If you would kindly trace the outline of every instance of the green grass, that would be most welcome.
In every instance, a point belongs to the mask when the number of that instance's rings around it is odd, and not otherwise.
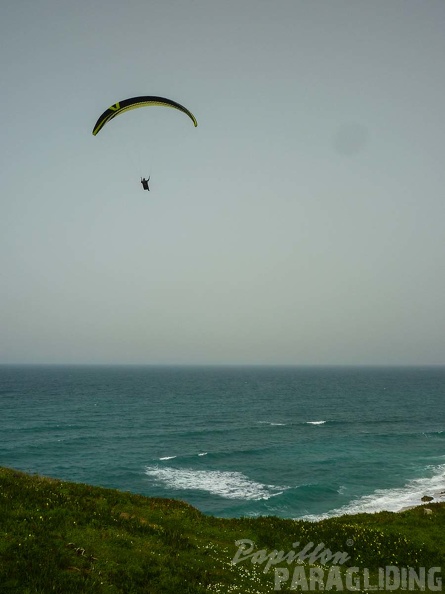
[[[250,594],[274,592],[275,569],[289,570],[289,579],[281,582],[281,592],[296,592],[291,588],[294,569],[300,567],[309,580],[310,571],[327,575],[333,563],[322,559],[306,559],[303,565],[282,560],[264,571],[269,559],[261,556],[275,551],[301,551],[306,545],[323,543],[332,553],[345,552],[350,558],[339,569],[344,591],[351,591],[345,584],[345,572],[349,566],[369,569],[371,586],[376,584],[378,568],[392,565],[400,568],[445,567],[445,505],[436,503],[399,513],[386,512],[334,518],[315,523],[280,519],[275,517],[224,519],[207,516],[182,501],[150,498],[124,492],[29,475],[12,469],[0,468],[0,593],[79,594],[99,593],[198,594],[211,592]],[[231,563],[239,547],[234,543],[242,538],[254,542],[251,556],[235,564]],[[369,591],[360,572],[360,591]],[[423,507],[432,508],[433,514],[425,515]],[[315,583],[308,582],[308,588],[315,590]]]

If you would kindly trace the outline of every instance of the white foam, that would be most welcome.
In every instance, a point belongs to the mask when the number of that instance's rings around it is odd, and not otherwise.
[[[207,452],[201,452],[203,453],[198,453],[198,456],[203,456],[207,455]]]
[[[259,424],[265,424],[271,426],[285,426],[286,424],[287,423],[277,422],[263,421],[259,421]]]
[[[281,487],[259,483],[251,480],[240,472],[196,470],[188,468],[180,468],[152,466],[146,468],[145,472],[157,482],[164,485],[169,489],[182,490],[200,490],[229,499],[252,500],[266,500],[283,492],[288,487]]]
[[[389,489],[378,489],[371,494],[363,496],[339,508],[323,514],[317,515],[308,515],[301,518],[307,520],[316,521],[334,516],[364,513],[373,513],[383,511],[389,511],[398,512],[404,509],[422,504],[421,498],[425,495],[434,497],[433,502],[445,501],[445,464],[434,468],[435,473],[433,477],[414,479],[402,487]]]
[[[326,423],[326,421],[325,420],[321,420],[319,421],[309,421],[305,422],[308,424],[315,425],[321,425]]]
[[[170,456],[160,457],[159,460],[164,461],[164,460],[168,460],[176,458],[178,456],[174,455],[176,456]]]

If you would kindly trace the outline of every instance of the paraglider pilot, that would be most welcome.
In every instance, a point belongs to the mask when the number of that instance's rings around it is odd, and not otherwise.
[[[141,183],[142,185],[144,190],[148,190],[149,191],[148,181],[150,180],[150,175],[148,179],[146,179],[141,177]]]

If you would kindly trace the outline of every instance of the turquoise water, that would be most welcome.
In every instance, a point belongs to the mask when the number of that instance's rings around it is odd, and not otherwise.
[[[291,518],[316,518],[361,511],[395,510],[418,502],[423,494],[439,496],[445,489],[445,368],[292,368],[244,367],[237,368],[157,367],[130,367],[0,366],[0,464],[59,478],[117,488],[147,495],[183,499],[206,513],[226,517],[270,514]]]

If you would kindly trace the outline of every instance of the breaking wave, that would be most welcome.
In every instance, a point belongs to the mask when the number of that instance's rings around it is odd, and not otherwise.
[[[252,500],[266,500],[281,494],[287,487],[263,484],[250,479],[240,472],[232,471],[204,470],[196,470],[189,468],[176,468],[170,467],[150,466],[145,468],[145,473],[157,483],[175,490],[198,490],[229,499]]]
[[[430,477],[413,479],[401,487],[388,489],[377,489],[372,494],[366,495],[352,501],[341,507],[319,515],[307,515],[299,519],[315,521],[341,515],[351,515],[363,513],[373,513],[384,511],[400,512],[408,508],[422,504],[421,498],[425,495],[432,496],[434,502],[445,501],[445,464],[435,467],[430,467],[434,471],[434,475]]]

